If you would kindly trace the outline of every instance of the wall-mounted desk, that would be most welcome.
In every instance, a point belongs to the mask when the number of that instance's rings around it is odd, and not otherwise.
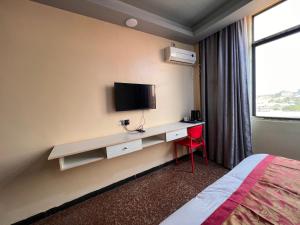
[[[175,123],[167,124],[146,129],[146,132],[142,133],[123,133],[75,142],[58,145],[54,146],[47,160],[59,159],[60,170],[64,170],[76,167],[93,162],[105,159],[109,159],[126,154],[128,154],[156,144],[172,141],[187,136],[187,128],[201,124],[204,122],[194,123],[185,123],[177,122]]]

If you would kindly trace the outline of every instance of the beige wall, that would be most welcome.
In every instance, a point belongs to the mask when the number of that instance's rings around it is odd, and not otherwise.
[[[252,118],[253,142],[253,149],[254,153],[265,153],[282,156],[294,159],[300,160],[300,122],[294,121],[285,121],[264,119],[256,118]]]
[[[162,38],[46,6],[34,2],[22,0],[1,0],[0,5],[0,120],[0,179],[1,183],[0,202],[0,224],[15,222],[130,176],[163,163],[172,159],[171,144],[161,144],[139,152],[110,160],[105,160],[63,172],[59,172],[57,160],[46,161],[52,145],[123,132],[118,124],[118,120],[129,118],[135,125],[140,118],[142,111],[124,112],[113,112],[111,87],[115,81],[156,84],[157,94],[157,110],[145,110],[146,127],[177,121],[194,107],[193,90],[194,68],[187,66],[163,63],[162,49],[170,45],[170,40]],[[193,51],[193,46],[177,43],[177,46]]]

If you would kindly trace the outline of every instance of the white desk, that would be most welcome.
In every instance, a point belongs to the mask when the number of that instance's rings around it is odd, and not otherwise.
[[[119,156],[137,151],[150,146],[165,142],[167,142],[182,138],[187,136],[187,128],[201,124],[204,122],[194,123],[185,123],[177,122],[175,123],[167,124],[146,129],[146,132],[142,133],[123,133],[75,142],[58,145],[54,146],[47,160],[59,159],[60,170],[65,170],[100,160],[113,158]]]

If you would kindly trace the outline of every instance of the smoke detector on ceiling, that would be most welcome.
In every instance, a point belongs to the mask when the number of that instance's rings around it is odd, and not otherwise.
[[[137,26],[138,22],[136,19],[132,18],[128,19],[126,21],[126,26],[131,27],[132,28]]]

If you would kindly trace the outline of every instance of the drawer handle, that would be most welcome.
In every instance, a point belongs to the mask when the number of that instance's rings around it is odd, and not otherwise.
[[[174,135],[178,136],[180,134],[177,133]]]
[[[127,150],[129,148],[125,147],[121,150]]]

